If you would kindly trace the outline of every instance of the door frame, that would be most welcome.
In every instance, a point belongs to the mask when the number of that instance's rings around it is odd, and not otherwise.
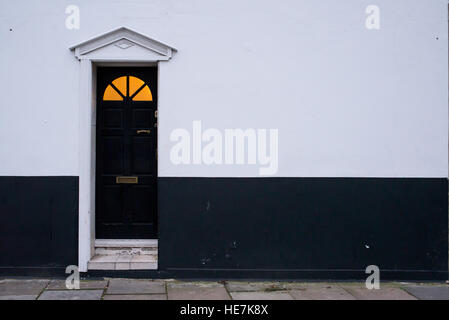
[[[79,68],[79,165],[78,242],[78,271],[87,272],[88,263],[95,252],[95,184],[96,122],[96,66],[157,66],[158,101],[158,111],[161,106],[159,94],[161,69],[163,62],[167,62],[172,59],[177,49],[126,27],[120,27],[113,30],[86,40],[69,48],[80,63]],[[160,112],[158,112],[158,128],[160,121]],[[158,154],[156,154],[157,162],[159,159]],[[158,208],[156,216],[160,214]],[[159,129],[157,138],[159,141]]]
[[[128,62],[98,61],[85,59],[81,61],[80,79],[79,88],[79,100],[80,104],[79,113],[79,228],[79,246],[78,253],[79,257],[78,266],[80,272],[87,272],[87,264],[94,254],[95,250],[95,206],[96,200],[95,196],[96,174],[96,131],[97,105],[96,101],[97,67],[128,67],[132,66],[145,67],[152,66],[157,68],[157,85],[159,86],[160,69],[159,62]],[[156,160],[158,164],[159,158],[156,151]],[[156,180],[158,175],[158,169],[156,172]],[[159,131],[156,139],[159,139]],[[159,209],[155,214],[159,215]]]

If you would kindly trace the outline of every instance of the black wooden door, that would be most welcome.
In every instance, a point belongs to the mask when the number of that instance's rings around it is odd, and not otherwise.
[[[97,71],[97,119],[96,142],[96,239],[144,239],[157,237],[157,207],[156,203],[157,156],[157,67],[132,67],[127,68],[117,67],[99,67]]]

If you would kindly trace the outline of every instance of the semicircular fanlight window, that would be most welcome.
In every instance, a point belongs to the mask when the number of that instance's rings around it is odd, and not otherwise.
[[[132,76],[122,76],[112,81],[112,83],[107,86],[104,92],[103,97],[103,101],[123,101],[125,97],[130,97],[134,101],[153,101],[152,93],[148,85],[146,85],[144,81],[136,77]]]

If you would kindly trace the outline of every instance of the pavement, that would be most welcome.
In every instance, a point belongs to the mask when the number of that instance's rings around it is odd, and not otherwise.
[[[417,283],[395,282],[382,282],[379,289],[368,290],[363,282],[308,282],[226,281],[219,282],[209,281],[193,281],[134,279],[112,279],[90,280],[81,280],[79,290],[68,290],[65,285],[65,280],[45,279],[0,279],[0,300],[449,300],[449,285],[445,283]]]

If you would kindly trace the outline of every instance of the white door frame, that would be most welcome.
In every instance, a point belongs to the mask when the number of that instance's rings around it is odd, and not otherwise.
[[[127,28],[122,27],[71,47],[80,62],[79,85],[79,197],[78,266],[80,272],[87,272],[87,266],[89,261],[94,254],[95,248],[95,172],[96,132],[96,66],[102,65],[113,66],[125,66],[136,65],[143,66],[158,65],[158,84],[159,82],[159,61],[168,61],[177,50],[173,48]]]

